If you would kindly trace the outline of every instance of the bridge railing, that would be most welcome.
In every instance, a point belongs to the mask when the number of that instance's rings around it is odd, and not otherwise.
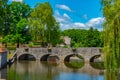
[[[9,63],[13,63],[16,57],[17,51],[17,49],[14,53],[10,53],[9,56],[8,60],[6,61]]]

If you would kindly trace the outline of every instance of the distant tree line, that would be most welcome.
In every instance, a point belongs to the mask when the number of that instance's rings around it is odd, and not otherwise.
[[[66,30],[62,32],[62,36],[69,36],[71,39],[71,47],[103,47],[103,40],[102,31],[98,31],[97,29],[92,29],[94,28],[90,27],[89,30],[81,29],[72,29]]]

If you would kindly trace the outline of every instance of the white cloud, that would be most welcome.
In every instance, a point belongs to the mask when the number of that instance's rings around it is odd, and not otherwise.
[[[64,18],[60,17],[56,17],[57,22],[61,22],[60,23],[64,22],[65,23],[66,22]]]
[[[79,28],[85,28],[87,26],[84,24],[79,22],[75,22],[74,25],[75,26]]]
[[[65,13],[64,12],[63,17],[69,20],[71,20],[71,18]]]
[[[60,16],[60,14],[58,10],[55,11],[55,16]]]
[[[72,29],[82,29],[86,27],[83,23],[77,23],[79,22],[75,23],[66,23],[68,24],[64,23],[60,23],[60,26],[61,30]]]
[[[60,26],[61,30],[71,29],[72,25],[71,27],[71,24],[60,23]]]
[[[24,1],[22,0],[9,0],[11,1],[22,2]]]
[[[72,12],[72,11],[67,5],[63,5],[57,4],[56,5],[57,8],[61,9]]]
[[[57,11],[55,11],[55,17],[57,21],[58,22],[63,23],[67,23],[71,21],[71,19],[65,12],[63,15],[59,15],[61,14]]]
[[[86,24],[88,27],[101,28],[102,24],[105,20],[105,18],[101,17],[97,17],[99,18],[93,18],[86,23]]]
[[[72,22],[72,21],[71,17],[67,14],[65,12],[62,16],[59,12],[60,11],[55,11],[55,17],[58,23],[59,21],[61,30],[70,29],[89,29],[89,27],[93,27],[95,29],[102,30],[102,25],[105,20],[105,18],[101,17],[93,18],[89,20],[89,21],[85,23],[77,22]]]

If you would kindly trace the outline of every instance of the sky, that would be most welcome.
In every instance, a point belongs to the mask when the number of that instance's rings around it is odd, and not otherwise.
[[[24,0],[24,2],[29,5],[33,8],[35,8],[33,7],[37,4],[35,3],[41,2],[41,3],[45,2],[49,2],[51,5],[53,9],[54,14],[53,14],[56,20],[56,21],[60,23],[60,26],[61,30],[72,29],[90,29],[88,28],[93,27],[95,29],[102,30],[102,24],[104,21],[105,20],[102,14],[101,3],[100,5],[100,0]],[[22,2],[23,0],[9,0],[12,1],[17,1]]]

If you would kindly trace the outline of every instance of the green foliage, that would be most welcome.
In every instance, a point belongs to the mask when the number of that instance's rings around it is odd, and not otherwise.
[[[8,43],[8,42],[12,44],[18,43],[17,42],[19,38],[20,40],[20,35],[16,34],[15,35],[11,34],[12,35],[8,35],[3,38],[2,42],[4,43]],[[21,40],[22,40],[22,39],[21,38]]]
[[[31,39],[31,35],[33,37],[32,39],[34,40],[38,40],[42,42],[44,44],[49,43],[55,46],[59,43],[61,42],[60,37],[60,32],[59,23],[57,23],[53,15],[53,13],[51,5],[47,2],[43,3],[39,3],[31,10],[30,6],[24,3],[17,2],[13,2],[9,4],[7,4],[7,0],[0,0],[0,31],[1,29],[0,33],[3,38],[2,42],[6,43],[10,42],[19,44],[20,43],[27,43],[32,40]],[[28,31],[29,29],[30,33]],[[29,22],[29,26],[28,23],[28,22]],[[26,21],[28,20],[30,21]],[[55,33],[57,34],[54,34]]]
[[[8,5],[7,4],[8,0],[0,0],[0,35],[3,36],[8,34],[8,29],[9,27],[7,25],[8,23],[7,19],[8,15],[7,17],[8,7],[7,9]]]
[[[11,44],[19,43],[17,44],[22,43],[23,44],[24,43],[28,43],[31,39],[31,37],[28,33],[28,28],[26,27],[27,25],[27,20],[25,19],[21,19],[18,23],[16,29],[16,33],[8,35],[3,38],[3,43],[13,43]]]
[[[103,9],[104,15],[106,19],[106,22],[104,24],[104,48],[105,64],[106,68],[111,69],[111,68],[114,69],[120,67],[120,8],[119,3],[120,5],[120,0],[102,0],[103,5]]]
[[[54,47],[59,41],[59,36],[60,38],[59,33],[60,35],[59,23],[57,23],[53,15],[53,13],[51,5],[47,2],[43,3],[38,3],[32,11],[30,15],[29,23],[30,31],[31,35],[33,36],[34,40],[39,40],[43,42],[43,43],[46,42],[52,44]]]
[[[12,33],[12,34],[16,32],[16,27],[18,23],[22,18],[26,18],[27,19],[29,17],[30,11],[31,10],[29,5],[28,5],[24,3],[16,2],[12,2],[8,7],[9,11],[8,12],[9,17],[8,15],[9,23],[10,30],[9,28],[10,33]]]
[[[30,47],[33,47],[34,45],[34,43],[32,42],[31,43],[30,42],[28,46]]]
[[[11,42],[12,39],[10,39],[14,36],[12,35],[8,35],[6,36],[2,39],[3,44],[4,43]]]
[[[28,31],[30,31],[27,29],[30,29],[26,26],[28,25],[28,21],[25,19],[21,19],[18,23],[16,29],[16,34],[19,34],[20,35],[20,39],[19,42],[22,43],[29,43],[27,42],[31,41],[31,36]]]
[[[72,29],[63,31],[62,34],[64,36],[69,36],[71,39],[71,47],[102,47],[102,42],[103,44],[101,37],[101,31],[100,33],[97,29],[93,29],[92,26],[89,30],[77,29]]]
[[[6,2],[6,4],[4,3],[4,7],[5,6],[3,10],[2,8],[4,15],[1,16],[3,16],[3,20],[2,22],[4,25],[1,24],[0,26],[1,26],[0,28],[3,39],[2,41],[5,43],[9,43],[8,42],[13,44],[15,43],[19,43],[17,44],[21,43],[25,43],[31,40],[29,35],[28,33],[28,29],[26,28],[27,24],[28,26],[27,19],[29,16],[30,11],[30,7],[27,5],[23,3],[17,2],[12,2],[11,4],[7,4],[7,3],[6,1],[8,0],[4,0],[4,1],[2,0],[3,3],[4,2]]]

